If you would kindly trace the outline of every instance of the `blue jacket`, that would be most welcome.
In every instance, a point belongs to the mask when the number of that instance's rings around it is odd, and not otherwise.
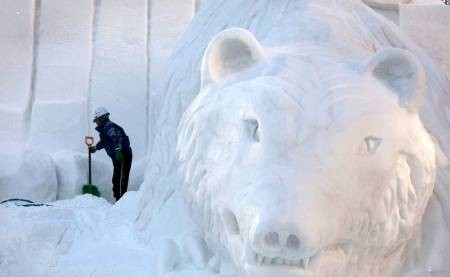
[[[107,121],[104,125],[98,126],[95,129],[99,132],[100,140],[96,145],[96,149],[99,150],[104,148],[111,159],[115,161],[115,149],[121,149],[125,153],[131,153],[132,151],[130,145],[129,139],[122,128],[118,125],[111,121]]]

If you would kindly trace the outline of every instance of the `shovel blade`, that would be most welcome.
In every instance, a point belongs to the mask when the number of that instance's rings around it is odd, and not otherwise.
[[[87,184],[83,186],[82,191],[83,194],[90,194],[95,196],[100,197],[100,193],[97,187],[91,184]]]

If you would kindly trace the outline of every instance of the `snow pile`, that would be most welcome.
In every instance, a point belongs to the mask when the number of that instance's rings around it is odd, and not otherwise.
[[[186,234],[192,229],[192,222],[180,221],[172,215],[174,210],[182,212],[187,209],[175,201],[161,218],[161,223],[170,229],[160,229],[155,232],[161,239],[150,245],[141,241],[136,235],[133,222],[136,212],[139,196],[138,192],[128,192],[113,206],[103,199],[87,195],[78,196],[73,199],[54,202],[48,206],[32,207],[17,206],[14,202],[0,204],[0,220],[2,227],[0,231],[0,276],[25,277],[32,273],[32,277],[71,277],[90,276],[94,277],[111,276],[129,276],[144,277],[153,276],[176,277],[211,277],[218,276],[206,270],[199,270],[191,261],[200,259],[192,238],[185,236],[178,237],[179,241],[172,240],[173,234],[181,231]],[[183,240],[191,241],[191,249],[179,249]],[[154,263],[152,258],[161,253],[168,258]],[[170,267],[170,273],[158,276],[157,271],[164,272]],[[175,267],[177,272],[172,272]]]
[[[10,152],[4,152],[0,160],[0,201],[9,198],[22,198],[29,199],[33,201],[44,202],[55,201],[57,198],[57,192],[58,186],[55,165],[51,157],[42,152],[30,149],[22,149]]]
[[[49,155],[42,151],[26,148],[26,149],[4,152],[0,161],[0,201],[12,198],[22,198],[31,200],[35,202],[48,202],[65,199],[69,199],[81,194],[82,190],[82,186],[88,183],[88,159],[87,154],[67,150],[59,151]],[[111,162],[94,156],[92,158],[92,183],[98,187],[103,198],[113,203],[112,185],[111,180],[113,171]],[[143,181],[147,160],[142,159],[135,162],[130,177],[128,191],[134,191],[138,190]]]
[[[128,193],[117,205],[113,206],[103,199],[87,195],[79,196],[74,199],[54,202],[50,206],[34,207],[21,207],[11,203],[0,205],[0,219],[2,223],[0,235],[0,276],[28,276],[31,272],[33,277],[59,276],[147,276],[151,268],[147,258],[151,256],[150,250],[139,243],[133,233],[132,222],[135,211],[137,193]]]

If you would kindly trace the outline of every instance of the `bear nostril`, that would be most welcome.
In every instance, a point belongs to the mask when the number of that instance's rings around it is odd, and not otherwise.
[[[270,233],[266,234],[265,239],[266,244],[270,246],[278,246],[279,244],[279,237],[278,233],[274,232],[268,232]]]
[[[292,234],[290,235],[289,235],[287,239],[286,246],[287,248],[295,250],[300,248],[300,242],[297,236]]]

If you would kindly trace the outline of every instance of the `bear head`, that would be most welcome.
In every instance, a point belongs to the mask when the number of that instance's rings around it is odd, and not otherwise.
[[[286,46],[284,50],[264,48],[250,32],[239,28],[231,28],[216,35],[207,47],[202,63],[201,90],[183,116],[179,126],[178,151],[184,174],[184,189],[210,248],[224,259],[229,259],[241,276],[389,276],[401,262],[403,250],[419,225],[432,192],[436,175],[434,146],[417,113],[425,83],[425,76],[421,65],[413,55],[404,50],[391,48],[379,51],[363,62],[345,62],[329,55],[307,55]]]

